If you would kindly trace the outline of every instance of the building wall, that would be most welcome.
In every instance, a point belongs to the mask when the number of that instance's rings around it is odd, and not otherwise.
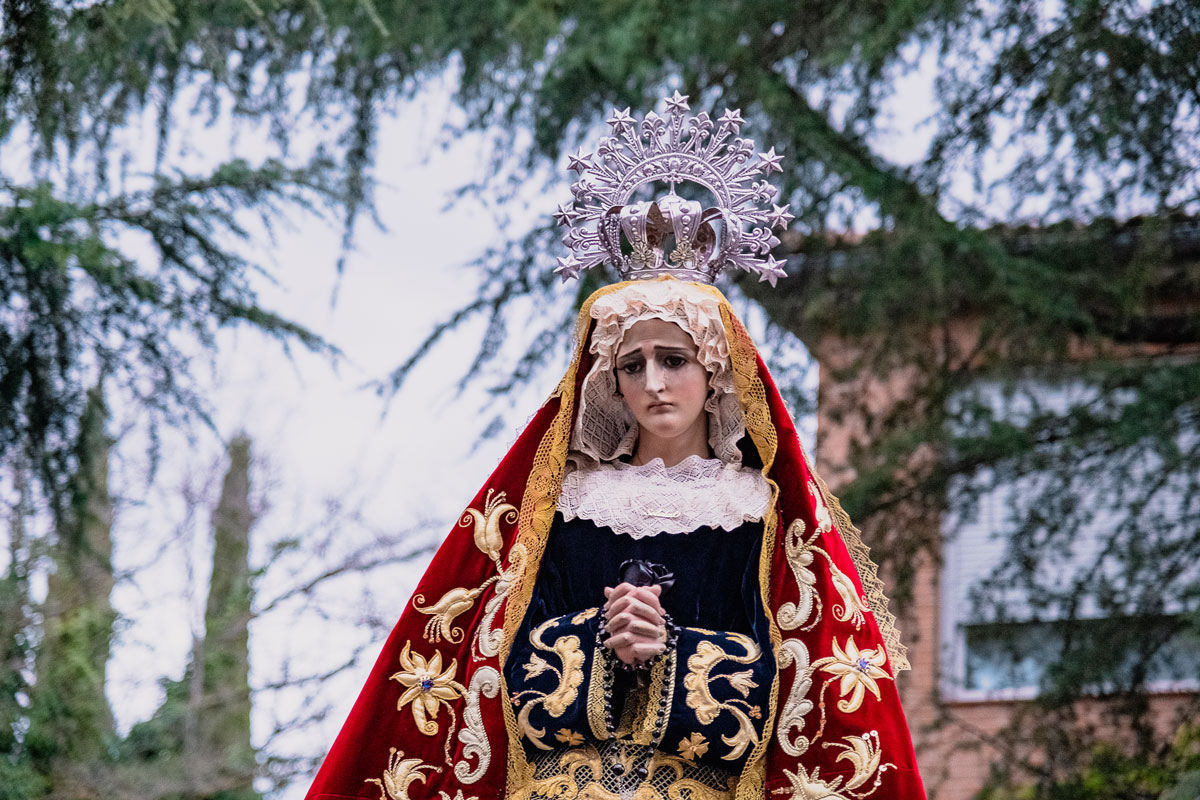
[[[897,511],[886,525],[863,526],[867,545],[893,548],[907,540],[925,543],[916,559],[917,565],[910,598],[900,603],[894,596],[890,608],[896,614],[912,669],[899,675],[897,682],[916,748],[918,761],[930,800],[969,800],[983,787],[993,764],[1004,762],[1007,746],[1000,733],[1028,704],[1014,701],[966,702],[947,701],[941,696],[940,619],[942,606],[939,570],[933,553],[939,552],[941,518],[917,508]],[[854,371],[860,351],[830,336],[812,350],[820,365],[816,464],[834,492],[855,478],[850,465],[853,448],[868,444],[880,426],[880,419],[898,404],[911,401],[916,371],[900,363],[881,378],[870,370]],[[1169,737],[1178,723],[1180,711],[1190,695],[1176,693],[1152,696],[1150,712],[1162,727],[1161,736]],[[1094,726],[1101,736],[1117,738],[1129,732],[1111,728],[1096,704],[1082,703],[1078,709],[1081,724]],[[959,352],[971,352],[973,327],[964,321],[948,339]],[[1148,348],[1140,348],[1130,356],[1154,355]],[[1082,350],[1075,356],[1083,360],[1088,354]]]

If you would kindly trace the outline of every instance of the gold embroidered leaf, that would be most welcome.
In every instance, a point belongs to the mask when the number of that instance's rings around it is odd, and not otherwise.
[[[575,636],[563,636],[554,642],[553,651],[559,656],[562,666],[560,685],[544,699],[545,709],[554,717],[562,716],[569,705],[575,701],[584,676],[582,667],[586,657],[580,648],[580,639]]]

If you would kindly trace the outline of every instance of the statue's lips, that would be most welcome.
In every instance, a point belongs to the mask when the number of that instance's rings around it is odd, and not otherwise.
[[[657,402],[659,403],[654,403],[648,406],[648,411],[664,410],[668,410],[673,408],[673,404],[668,402]]]

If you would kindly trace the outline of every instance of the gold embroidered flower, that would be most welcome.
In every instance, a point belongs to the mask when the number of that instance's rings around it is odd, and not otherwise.
[[[454,680],[457,669],[456,659],[443,671],[441,654],[437,651],[428,661],[421,655],[410,652],[410,641],[406,643],[399,658],[402,670],[389,677],[407,688],[396,705],[399,711],[411,702],[414,720],[424,735],[435,735],[439,729],[436,720],[440,704],[454,700],[465,694],[465,688]]]
[[[421,773],[421,770],[436,770],[436,768],[422,763],[420,758],[403,759],[404,753],[393,746],[390,750],[388,764],[382,779],[364,779],[368,783],[375,783],[381,790],[381,800],[407,800],[409,786],[416,781],[425,782],[427,776]]]
[[[743,697],[747,697],[751,689],[756,688],[758,685],[753,679],[751,671],[747,670],[726,675],[719,676],[727,679],[731,687],[740,693]]]
[[[534,652],[527,663],[522,666],[526,672],[526,680],[541,674],[550,669],[549,663],[543,658]]]
[[[577,746],[582,744],[584,740],[583,735],[566,728],[561,728],[556,732],[555,737],[558,741],[571,746]]]
[[[687,738],[681,739],[678,746],[680,754],[688,761],[694,761],[696,758],[701,757],[707,752],[709,745],[704,736],[698,732],[694,732]]]
[[[834,656],[815,660],[812,665],[814,669],[821,669],[836,678],[840,678],[839,691],[841,698],[838,703],[838,708],[845,713],[852,713],[859,708],[863,700],[865,691],[869,690],[877,700],[881,698],[877,680],[892,678],[882,667],[886,660],[886,655],[882,648],[858,650],[852,636],[847,639],[845,649],[840,648],[835,639],[833,643]]]

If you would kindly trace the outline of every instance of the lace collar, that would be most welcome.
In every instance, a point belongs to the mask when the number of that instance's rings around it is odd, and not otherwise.
[[[639,538],[665,533],[686,533],[704,526],[732,530],[746,522],[761,520],[770,501],[770,486],[758,470],[695,455],[673,466],[667,467],[660,458],[643,465],[634,465],[623,462],[572,462],[563,484],[557,507],[566,520],[581,518],[610,528],[617,533]]]

